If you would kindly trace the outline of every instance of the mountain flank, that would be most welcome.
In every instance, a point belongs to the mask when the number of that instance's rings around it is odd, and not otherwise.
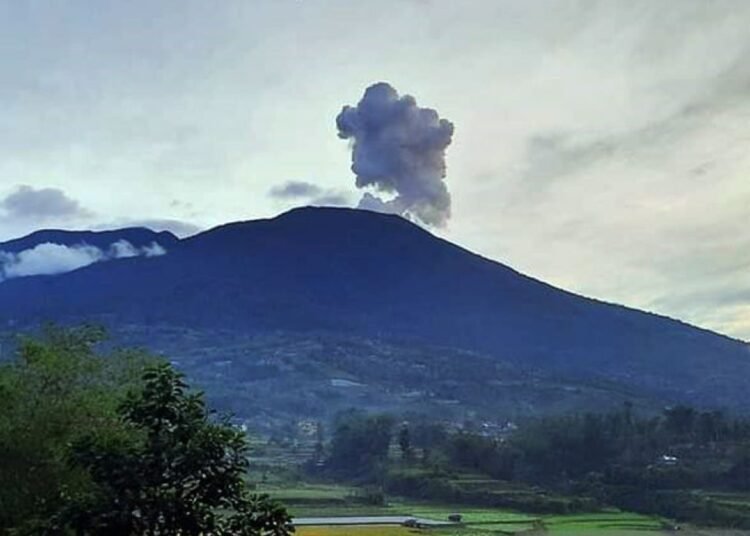
[[[226,340],[251,340],[247,354],[223,346],[220,334],[202,342],[216,350],[210,360],[255,363],[270,359],[268,355],[251,353],[259,339],[285,332],[299,353],[299,340],[358,341],[354,346],[379,342],[385,347],[401,348],[404,360],[410,359],[405,348],[460,357],[470,369],[475,355],[530,374],[577,385],[601,382],[633,396],[670,403],[679,401],[747,410],[746,386],[750,373],[750,351],[745,343],[668,318],[579,296],[556,288],[456,246],[399,217],[359,210],[332,208],[300,208],[270,219],[227,224],[180,241],[168,235],[167,255],[130,258],[90,266],[53,277],[26,277],[0,282],[0,321],[7,325],[24,326],[44,321],[102,321],[118,332],[138,333],[138,340],[160,346],[159,333],[183,330],[188,334],[227,333]],[[182,346],[171,339],[167,345],[176,359],[190,351],[187,338]],[[360,384],[386,381],[346,374],[345,378]],[[422,391],[430,392],[427,379]]]

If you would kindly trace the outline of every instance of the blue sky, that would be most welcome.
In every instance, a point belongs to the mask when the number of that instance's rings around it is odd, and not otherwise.
[[[355,188],[348,143],[337,137],[335,119],[343,105],[355,105],[368,85],[383,80],[452,121],[456,129],[447,153],[447,184],[452,197],[452,218],[437,234],[540,278],[580,293],[661,313],[750,340],[750,4],[744,1],[447,1],[411,0],[368,2],[296,0],[250,1],[5,1],[0,1],[0,239],[43,227],[102,227],[144,222],[188,231],[233,220],[266,217],[314,199],[355,205],[362,193]],[[291,181],[314,185],[305,196],[274,196]],[[29,206],[19,194],[39,192],[45,203]]]

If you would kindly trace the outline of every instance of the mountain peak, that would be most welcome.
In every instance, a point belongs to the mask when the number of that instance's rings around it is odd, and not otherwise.
[[[737,405],[745,393],[744,379],[750,372],[747,346],[739,342],[662,317],[577,296],[518,273],[501,264],[483,258],[442,239],[401,217],[353,209],[302,207],[269,219],[228,224],[180,241],[162,257],[97,264],[52,278],[19,278],[0,284],[0,320],[20,324],[44,321],[108,319],[109,323],[151,326],[168,325],[196,329],[221,329],[240,333],[295,332],[324,332],[477,351],[529,367],[543,368],[562,375],[638,385],[652,394],[715,404]]]
[[[416,225],[408,219],[396,214],[373,211],[365,209],[346,207],[316,206],[301,206],[290,209],[271,219],[278,220],[301,218],[355,218],[368,219],[382,221],[398,221]]]

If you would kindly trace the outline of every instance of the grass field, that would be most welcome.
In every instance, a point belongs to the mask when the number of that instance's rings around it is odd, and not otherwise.
[[[579,515],[553,516],[544,518],[544,525],[549,532],[557,534],[577,534],[586,533],[627,535],[634,534],[642,534],[646,532],[658,532],[662,530],[663,524],[659,519],[643,515],[625,512],[604,512]]]
[[[296,530],[296,534],[302,536],[344,536],[354,534],[357,536],[405,536],[424,533],[424,531],[397,526],[358,526],[356,527],[346,526],[340,527],[301,527]]]
[[[399,498],[390,498],[386,505],[380,506],[354,503],[352,499],[356,496],[356,489],[331,485],[300,485],[294,487],[274,489],[263,489],[287,504],[292,514],[296,516],[406,515],[441,520],[446,520],[451,513],[461,513],[465,526],[457,529],[432,529],[431,533],[448,535],[453,533],[468,536],[473,532],[480,534],[513,534],[543,528],[548,532],[571,534],[585,532],[612,533],[626,531],[637,531],[642,535],[646,532],[660,530],[662,525],[660,519],[631,513],[613,511],[580,515],[554,516],[542,516],[492,508],[449,505],[426,504]],[[348,528],[359,534],[362,529]]]
[[[301,527],[296,532],[305,536],[332,536],[350,534],[360,536],[402,536],[410,534],[431,534],[435,536],[484,536],[508,534],[526,534],[543,533],[569,535],[584,533],[611,536],[644,536],[648,533],[659,533],[662,526],[660,520],[642,515],[614,511],[581,515],[557,516],[541,516],[491,508],[428,504],[397,498],[390,498],[387,504],[381,506],[356,503],[356,489],[343,486],[299,484],[294,486],[267,486],[259,488],[286,503],[291,513],[299,517],[313,516],[406,515],[445,521],[451,513],[462,514],[463,523],[461,527],[419,530],[393,526]]]
[[[445,521],[451,513],[461,513],[464,525],[457,527],[418,530],[399,526],[330,526],[298,527],[297,534],[304,536],[401,536],[416,535],[449,536],[536,535],[546,534],[564,536],[638,536],[678,534],[685,536],[750,536],[750,532],[713,529],[698,529],[683,527],[680,532],[665,531],[663,521],[659,518],[615,510],[581,514],[559,515],[538,515],[493,508],[450,505],[429,504],[390,496],[385,505],[371,505],[360,502],[357,488],[336,485],[299,483],[293,484],[269,483],[262,485],[258,484],[258,491],[266,492],[285,503],[294,517],[312,517],[371,515],[404,515]],[[729,502],[747,502],[747,497],[727,494],[715,499]]]
[[[554,527],[548,528],[515,528],[511,526],[492,526],[482,527],[470,526],[452,529],[429,529],[421,530],[395,526],[375,526],[311,527],[300,527],[296,533],[301,536],[415,536],[419,535],[428,536],[495,536],[516,534],[526,536],[531,536],[575,534],[605,536],[639,536],[658,535],[667,536],[671,535],[690,536],[748,536],[749,532],[719,529],[696,529],[686,528],[678,532],[655,529],[645,529],[587,525],[579,528],[569,527],[563,530]]]

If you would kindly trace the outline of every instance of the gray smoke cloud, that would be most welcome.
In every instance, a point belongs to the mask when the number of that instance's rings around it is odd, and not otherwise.
[[[281,185],[273,186],[269,191],[269,196],[281,199],[294,199],[302,197],[314,197],[319,195],[322,193],[322,189],[315,184],[303,181],[289,181]]]
[[[446,171],[445,152],[452,139],[454,127],[451,122],[440,117],[435,110],[418,106],[413,96],[401,95],[388,83],[380,82],[367,88],[362,98],[356,106],[345,106],[336,119],[339,137],[352,141],[352,170],[356,175],[356,186],[373,190],[365,192],[359,204],[359,208],[394,213],[419,220],[425,224],[438,227],[445,226],[451,214],[451,197],[445,183]],[[387,199],[378,194],[388,194]]]
[[[318,206],[346,206],[351,202],[347,193],[329,189],[325,189],[313,183],[302,181],[288,181],[280,185],[273,186],[269,191],[269,196],[274,199],[284,201],[302,201],[308,204]]]
[[[162,246],[155,242],[142,247],[137,247],[124,239],[113,243],[105,250],[84,243],[71,246],[49,242],[15,253],[0,251],[0,281],[13,278],[37,275],[53,275],[68,272],[99,262],[140,256],[151,257],[165,255],[166,251]]]

